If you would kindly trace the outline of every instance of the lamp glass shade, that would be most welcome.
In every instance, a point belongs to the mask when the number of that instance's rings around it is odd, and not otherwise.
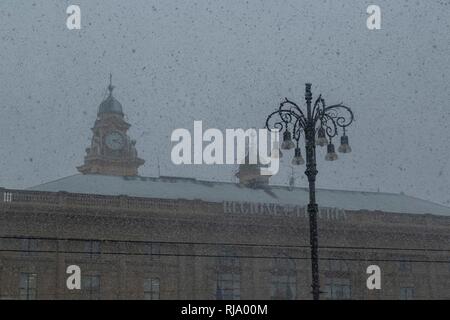
[[[271,151],[271,157],[274,158],[282,158],[283,155],[279,147],[279,143],[280,142],[276,141],[273,143],[273,147]]]
[[[281,149],[285,150],[289,150],[294,148],[295,146],[294,142],[292,141],[291,134],[290,132],[286,130],[283,135],[283,141],[281,147]]]
[[[350,153],[352,151],[350,145],[349,147],[349,143],[348,136],[344,135],[341,138],[341,143],[338,149],[338,152],[343,153]]]
[[[338,159],[338,156],[335,151],[335,147],[334,144],[330,143],[327,146],[327,153],[325,157],[325,160],[328,161],[333,161]]]
[[[326,137],[326,133],[324,128],[322,127],[321,126],[318,130],[316,142],[316,145],[324,147],[322,146],[324,146],[328,143],[328,139]]]
[[[292,165],[302,165],[306,162],[305,161],[301,154],[301,150],[300,148],[296,148],[295,151],[295,155],[293,159],[292,160]]]

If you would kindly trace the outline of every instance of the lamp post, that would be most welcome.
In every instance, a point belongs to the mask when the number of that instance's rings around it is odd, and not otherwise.
[[[305,173],[308,179],[309,187],[309,203],[307,209],[309,218],[312,276],[312,292],[314,300],[319,300],[320,296],[319,267],[318,264],[318,235],[317,220],[318,206],[316,202],[315,185],[316,176],[318,172],[316,168],[316,145],[321,146],[327,145],[327,152],[325,160],[332,161],[338,159],[332,139],[338,135],[340,129],[342,129],[341,144],[337,150],[342,153],[347,153],[351,152],[346,133],[346,128],[352,123],[354,118],[353,113],[350,108],[341,104],[326,106],[325,102],[321,95],[312,103],[311,83],[306,83],[305,94],[306,106],[306,110],[286,98],[279,106],[278,110],[271,113],[266,120],[266,128],[270,131],[277,130],[283,133],[283,140],[280,148],[284,150],[294,149],[294,157],[292,160],[292,165],[301,165],[305,163],[301,153],[300,142],[301,137],[304,136],[306,153],[306,169]],[[281,153],[277,148],[272,151],[281,157]]]

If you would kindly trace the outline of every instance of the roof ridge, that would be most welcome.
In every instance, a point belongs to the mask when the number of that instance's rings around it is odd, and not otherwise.
[[[109,194],[113,195],[117,193],[142,196],[143,197],[168,197],[172,199],[193,198],[201,198],[207,201],[251,201],[262,202],[268,196],[280,202],[287,203],[307,203],[307,187],[292,187],[280,185],[267,185],[255,188],[245,186],[229,181],[215,181],[188,177],[166,176],[149,177],[141,176],[128,177],[94,174],[76,174],[28,188],[27,190],[51,191],[55,192],[64,190],[77,193]],[[379,210],[388,212],[419,213],[424,214],[429,213],[450,216],[450,207],[431,201],[399,193],[390,193],[382,192],[318,188],[317,191],[321,193],[322,203],[351,210],[358,208],[368,210]]]
[[[61,181],[71,177],[83,175],[81,174],[75,174],[71,175],[53,180],[43,183],[38,184],[27,188],[24,190],[28,190],[39,186],[44,186],[53,183]]]
[[[189,180],[191,181],[205,183],[203,182],[210,183],[218,183],[236,185],[236,183],[231,181],[213,180],[208,180],[200,179],[193,177],[189,177],[169,176],[166,175],[157,177],[152,177],[136,176],[138,177],[154,179],[160,179],[158,178],[169,179]],[[315,190],[330,191],[352,192],[361,193],[380,194],[389,195],[393,195],[397,196],[402,195],[417,199],[423,200],[423,199],[401,193],[385,192],[375,191],[357,190],[345,189],[341,189],[323,188],[319,187]],[[299,189],[306,190],[308,189],[307,185],[306,187],[296,186],[292,187],[287,185],[272,184],[267,185],[271,188],[276,187],[274,188],[287,189]],[[428,200],[424,200],[429,202],[434,203],[434,202]]]

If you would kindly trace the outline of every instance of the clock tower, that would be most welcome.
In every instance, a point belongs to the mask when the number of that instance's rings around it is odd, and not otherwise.
[[[144,164],[144,160],[138,157],[135,145],[137,141],[131,140],[127,133],[130,125],[125,121],[122,106],[113,96],[112,78],[110,74],[110,83],[108,87],[109,94],[99,107],[96,121],[92,129],[93,135],[90,147],[86,149],[86,155],[82,166],[77,167],[78,171],[84,174],[96,174],[122,176],[134,176],[138,175],[138,167]]]

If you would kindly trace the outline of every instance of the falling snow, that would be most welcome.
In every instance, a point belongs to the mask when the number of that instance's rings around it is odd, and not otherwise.
[[[318,186],[325,188],[403,193],[450,206],[450,163],[449,142],[450,14],[449,1],[377,1],[383,11],[382,30],[367,31],[365,4],[360,1],[310,1],[306,4],[297,0],[280,3],[265,1],[152,1],[142,0],[78,1],[83,13],[82,30],[70,31],[65,28],[66,2],[55,0],[40,1],[16,0],[0,2],[0,67],[1,127],[0,187],[23,188],[77,173],[75,167],[83,162],[84,150],[88,145],[98,106],[104,96],[110,71],[114,74],[115,93],[132,125],[131,136],[136,139],[140,156],[146,160],[141,175],[154,176],[158,174],[157,155],[162,175],[197,177],[208,180],[234,181],[233,166],[175,167],[170,160],[170,133],[177,128],[191,128],[194,120],[203,120],[208,126],[217,128],[260,127],[264,125],[264,115],[273,110],[284,96],[296,101],[303,101],[303,82],[313,82],[313,94],[322,93],[328,103],[343,102],[355,111],[356,121],[348,133],[353,152],[332,163],[319,162]],[[286,156],[280,174],[272,179],[275,184],[288,184],[291,170]],[[295,184],[305,186],[305,179],[297,178]],[[296,177],[302,176],[303,168],[296,170]],[[320,151],[318,157],[322,160],[324,152]]]

